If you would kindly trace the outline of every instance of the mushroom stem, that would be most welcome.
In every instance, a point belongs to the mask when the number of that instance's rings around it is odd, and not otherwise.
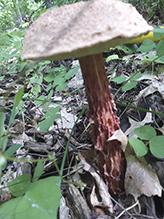
[[[117,110],[116,109],[114,101],[113,101],[109,87],[109,82],[107,78],[106,72],[104,67],[104,63],[102,54],[98,54],[94,55],[91,55],[79,58],[79,60],[83,76],[86,91],[87,99],[89,104],[90,118],[90,123],[93,124],[93,143],[95,144],[95,148],[100,151],[103,150],[103,146],[106,142],[113,134],[115,131],[119,129],[119,119],[113,111],[113,109]]]
[[[120,142],[116,140],[108,141],[108,140],[119,128],[119,119],[116,115],[113,110],[114,108],[116,111],[116,107],[111,95],[109,87],[109,83],[104,66],[103,55],[101,54],[97,54],[95,55],[91,55],[79,58],[79,60],[83,76],[86,92],[87,98],[89,105],[90,123],[93,124],[92,135],[93,143],[94,143],[97,155],[97,162],[101,172],[104,176],[108,184],[110,192],[115,195],[123,191],[124,187],[124,179],[126,164],[124,153],[120,146]]]

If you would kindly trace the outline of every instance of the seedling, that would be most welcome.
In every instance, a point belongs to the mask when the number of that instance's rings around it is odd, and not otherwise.
[[[154,156],[160,158],[164,158],[164,146],[163,144],[164,140],[164,136],[157,136],[155,129],[153,127],[146,125],[135,129],[134,128],[134,132],[138,137],[139,138],[131,137],[129,138],[129,142],[133,148],[137,156],[143,156],[147,154],[149,150]]]

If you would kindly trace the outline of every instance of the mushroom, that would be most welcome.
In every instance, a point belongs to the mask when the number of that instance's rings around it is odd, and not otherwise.
[[[136,10],[131,4],[124,3],[118,0],[93,0],[85,2],[80,2],[55,8],[42,14],[29,28],[25,34],[23,47],[22,60],[59,60],[74,57],[79,58],[81,68],[84,80],[87,98],[89,105],[90,122],[93,126],[92,133],[93,142],[95,146],[97,157],[97,161],[100,171],[103,175],[108,185],[110,193],[115,196],[124,190],[124,179],[126,167],[126,161],[121,141],[118,136],[124,135],[119,128],[119,119],[113,110],[117,110],[115,104],[112,98],[104,65],[102,52],[107,49],[126,43],[136,37],[146,34],[153,29]]]

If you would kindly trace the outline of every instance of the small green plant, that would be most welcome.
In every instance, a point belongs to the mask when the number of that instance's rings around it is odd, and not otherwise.
[[[155,129],[153,127],[147,125],[134,129],[134,133],[138,136],[138,138],[132,137],[129,138],[129,142],[130,144],[133,148],[137,156],[142,156],[146,155],[149,150],[154,156],[160,158],[164,158],[164,143],[163,145],[164,140],[164,136],[157,136]]]
[[[57,211],[59,204],[61,196],[61,192],[60,188],[58,184],[59,180],[59,177],[52,176],[45,179],[38,180],[41,175],[43,171],[43,163],[39,162],[36,168],[34,174],[33,181],[32,183],[29,174],[24,174],[18,177],[12,181],[7,184],[11,194],[16,197],[1,205],[0,206],[0,219],[10,219],[12,218],[19,219],[37,218],[38,217],[42,219],[48,218],[53,219],[57,218]]]
[[[139,70],[128,78],[129,77],[124,76],[120,76],[113,78],[111,76],[110,80],[115,82],[118,84],[124,83],[123,84],[120,89],[117,92],[122,88],[123,93],[124,92],[132,89],[137,85],[137,81],[136,80],[142,77],[142,74],[140,73],[141,69],[142,69],[147,66],[151,63],[153,62],[160,63],[164,64],[164,50],[163,52],[164,44],[164,40],[160,40],[164,35],[164,28],[156,27],[155,27],[153,31],[153,35],[155,39],[159,40],[159,42],[157,44],[152,41],[153,40],[148,39],[144,41],[138,49],[135,50],[138,52],[143,52],[142,60],[140,62],[144,63],[146,65]],[[118,56],[114,55],[110,55],[112,56],[107,57],[106,61],[109,61],[115,59],[119,59]],[[153,54],[149,52],[154,51],[154,54]],[[125,52],[125,46],[123,46]],[[121,45],[119,48],[120,48],[121,51]],[[129,51],[129,49],[126,50]]]
[[[129,77],[123,76],[119,76],[115,78],[113,78],[110,80],[118,83],[116,84],[120,84],[127,81],[127,83],[126,83],[122,86],[122,90],[123,92],[126,91],[130,90],[136,86],[137,85],[137,81],[136,80],[142,77],[142,74],[138,72],[138,73],[133,76],[135,77],[131,77],[130,81],[128,78]]]

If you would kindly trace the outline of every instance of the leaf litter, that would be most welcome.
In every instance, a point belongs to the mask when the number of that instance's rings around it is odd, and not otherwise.
[[[49,152],[55,151],[58,165],[60,165],[66,143],[68,138],[68,134],[65,135],[65,129],[69,129],[69,134],[73,126],[81,109],[81,103],[86,103],[85,93],[80,91],[80,99],[78,94],[72,94],[71,89],[72,86],[76,87],[76,80],[80,80],[81,80],[80,73],[79,74],[78,79],[73,78],[73,82],[64,92],[57,93],[54,102],[61,102],[68,105],[67,107],[63,106],[60,108],[61,112],[61,118],[57,119],[55,124],[52,125],[46,135],[37,128],[37,125],[44,113],[42,105],[31,104],[29,111],[34,122],[34,124],[27,120],[22,124],[21,118],[18,119],[19,126],[14,126],[10,129],[11,133],[19,135],[20,140],[13,139],[11,144],[19,144],[24,145],[29,141],[33,141],[32,137],[35,132],[35,138],[34,142],[29,149],[29,153],[33,153],[32,156],[36,156],[35,151],[41,159],[44,155],[43,151],[38,146],[48,149]],[[72,178],[72,182],[79,182],[79,184],[83,186],[79,191],[75,186],[70,186],[74,195],[78,193],[79,200],[83,200],[85,204],[89,202],[88,196],[90,200],[90,205],[86,208],[89,213],[85,213],[87,215],[91,214],[94,217],[96,211],[100,208],[103,212],[107,212],[108,218],[119,216],[120,214],[120,218],[129,217],[133,217],[134,211],[131,210],[130,216],[128,216],[128,207],[133,206],[134,202],[129,203],[127,207],[124,201],[120,201],[121,206],[118,212],[116,212],[119,200],[113,200],[108,191],[107,186],[104,182],[101,176],[95,167],[95,162],[93,158],[90,164],[82,155],[79,155],[82,165],[81,172],[77,169],[78,176],[75,176],[70,170],[74,168],[74,163],[79,162],[77,158],[77,152],[92,146],[88,129],[84,133],[81,138],[78,138],[88,125],[87,111],[84,116],[81,117],[75,130],[69,149],[67,166],[69,171],[64,175],[70,175]],[[126,195],[132,195],[136,203],[143,194],[147,197],[159,196],[161,198],[163,189],[157,175],[157,168],[156,170],[152,164],[145,159],[138,158],[132,153],[126,157],[127,161],[127,169],[125,181],[125,187]],[[154,109],[154,102],[149,101],[156,95],[159,99],[159,95],[163,100],[163,74],[154,76],[154,75],[143,74],[141,78],[137,80],[139,85],[137,85],[137,96],[134,90],[124,93],[128,98],[131,97],[134,101],[144,97],[148,105],[148,109]],[[129,121],[129,126],[125,132],[127,136],[135,136],[133,132],[135,128],[142,126],[146,124],[154,126],[154,120],[158,119],[150,113],[147,113],[141,121],[135,119],[135,114],[132,120],[127,111],[125,114]],[[87,172],[93,180],[90,186],[90,192],[86,193],[87,187],[89,184],[89,179],[84,187],[82,177],[87,178]],[[63,204],[66,211],[66,218],[71,218],[70,214],[71,206],[67,207],[67,203]],[[44,173],[50,173],[54,170],[53,161],[49,167],[44,168]],[[126,66],[122,66],[123,72],[127,72],[127,68],[130,68],[129,75],[134,67],[132,65],[127,63]],[[120,93],[116,96],[116,100],[121,101],[126,103],[126,99],[120,97],[124,94]],[[10,165],[6,171],[6,172],[16,169],[19,167]],[[163,112],[162,106],[157,104],[155,110]],[[113,93],[118,89],[116,84],[112,81]],[[71,93],[65,100],[62,95],[68,92]],[[72,101],[78,109],[73,109],[70,107]],[[25,154],[24,150],[20,149],[16,154]],[[164,124],[160,117],[158,117],[159,124]],[[85,197],[87,201],[81,199],[85,194],[89,195]],[[133,218],[141,218],[140,213]],[[110,65],[115,65],[116,62],[112,60]],[[101,214],[97,213],[97,218],[99,218]],[[25,126],[25,132],[21,133]],[[34,147],[35,145],[38,151],[36,152]],[[4,107],[7,102],[3,102]],[[123,109],[118,107],[118,111]],[[115,73],[119,73],[120,69]],[[7,90],[3,88],[5,93]],[[143,210],[146,206],[142,206]],[[15,93],[18,89],[12,92]],[[80,87],[83,82],[81,81]],[[71,181],[70,176],[69,179]]]

